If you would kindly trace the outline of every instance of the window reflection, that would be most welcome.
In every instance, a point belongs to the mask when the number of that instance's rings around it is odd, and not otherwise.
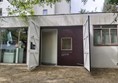
[[[12,28],[8,29],[0,29],[0,62],[7,63],[21,63],[26,62],[26,54],[27,40],[27,28],[23,28],[17,29],[19,28],[15,29],[17,28]]]
[[[72,50],[72,37],[62,37],[61,40],[61,50]]]

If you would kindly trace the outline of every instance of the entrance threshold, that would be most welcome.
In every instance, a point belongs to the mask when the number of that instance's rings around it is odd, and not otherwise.
[[[67,66],[55,65],[40,65],[40,67],[57,67],[70,68],[85,68],[82,66]]]
[[[12,65],[16,66],[14,65],[19,66],[17,65],[22,66],[28,66],[25,64],[21,64],[9,63],[0,63],[0,65]]]

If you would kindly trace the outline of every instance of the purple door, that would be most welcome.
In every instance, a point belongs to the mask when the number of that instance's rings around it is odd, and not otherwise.
[[[72,66],[83,65],[83,34],[82,25],[81,27],[79,26],[74,26],[70,27],[59,27],[58,30],[58,65]]]

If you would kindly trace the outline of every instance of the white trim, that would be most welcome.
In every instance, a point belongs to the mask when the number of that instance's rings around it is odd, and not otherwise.
[[[62,37],[61,40],[61,50],[72,50],[72,37]],[[63,41],[62,40],[65,39],[70,39],[71,41],[71,48],[69,49],[63,49],[62,47]]]
[[[56,49],[57,50],[56,57],[57,57],[56,60],[56,66],[58,63],[58,29],[42,29],[41,32],[41,56],[40,54],[41,58],[40,60],[41,60],[40,62],[42,62],[42,43],[43,42],[42,39],[42,32],[49,32],[56,31],[56,36],[57,40]]]

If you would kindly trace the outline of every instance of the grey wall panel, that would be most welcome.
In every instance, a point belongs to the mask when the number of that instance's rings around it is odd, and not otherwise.
[[[1,17],[0,20],[0,27],[8,28],[17,27],[28,27],[28,22],[24,19],[20,17]]]

